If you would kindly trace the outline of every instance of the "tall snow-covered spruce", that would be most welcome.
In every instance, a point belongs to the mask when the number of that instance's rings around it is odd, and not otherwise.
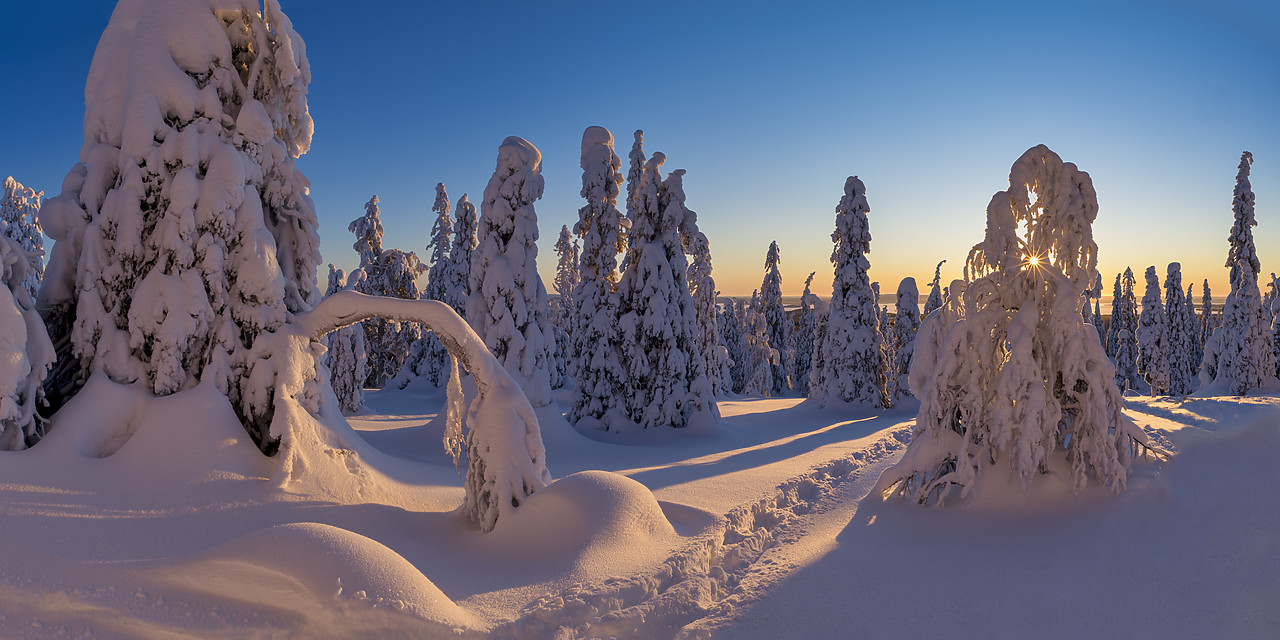
[[[816,349],[821,350],[822,367],[814,369],[809,396],[823,406],[833,401],[884,407],[884,371],[877,301],[867,274],[870,264],[866,256],[870,249],[871,238],[867,216],[870,210],[865,195],[865,185],[854,175],[846,180],[843,197],[836,208],[836,229],[831,235],[835,245],[831,257],[834,268],[833,291],[827,318],[826,334]]]
[[[688,269],[688,282],[695,309],[698,328],[697,335],[698,349],[704,359],[706,374],[715,395],[721,396],[730,392],[731,377],[728,350],[722,343],[716,298],[718,293],[712,273],[712,257],[706,235],[698,230],[685,240],[691,260]]]
[[[306,311],[317,301],[316,266],[319,261],[316,217],[306,181],[293,161],[309,149],[313,129],[305,98],[310,76],[304,45],[276,1],[200,3],[141,0],[118,5],[95,53],[86,87],[84,143],[79,164],[70,171],[50,224],[58,282],[42,298],[42,309],[65,309],[74,300],[75,325],[70,338],[83,369],[100,368],[115,382],[142,381],[155,395],[168,395],[208,379],[229,396],[245,427],[264,451],[273,451],[275,438],[270,433],[275,365],[258,347],[259,338],[280,328],[290,314]]]
[[[1181,286],[1181,272],[1180,263],[1174,262],[1168,265],[1165,286],[1166,331],[1168,343],[1169,382],[1168,393],[1174,396],[1187,396],[1194,390],[1192,380],[1199,364],[1195,359],[1195,332],[1193,308],[1188,305],[1187,297]]]
[[[1084,290],[1095,282],[1097,248],[1090,229],[1099,209],[1090,177],[1042,145],[1029,149],[1011,167],[1008,190],[995,193],[988,206],[986,237],[972,249],[967,260],[963,315],[953,321],[937,351],[916,359],[911,373],[913,390],[921,402],[912,441],[901,460],[882,475],[878,491],[898,494],[918,503],[937,503],[973,495],[985,484],[1009,484],[1025,488],[1038,476],[1049,472],[1067,476],[1077,492],[1091,479],[1116,492],[1124,488],[1132,455],[1148,438],[1123,412],[1122,398],[1112,379],[1114,374],[1101,345],[1081,318]]]
[[[897,290],[896,311],[891,336],[893,360],[888,376],[888,390],[890,403],[896,404],[898,400],[911,395],[908,379],[909,372],[915,348],[915,343],[921,322],[918,298],[919,294],[914,278],[908,277],[901,281]]]
[[[435,188],[436,196],[431,210],[437,214],[432,229],[432,237],[427,247],[428,263],[427,271],[428,281],[421,295],[423,299],[444,301],[448,298],[451,279],[449,272],[452,265],[448,253],[451,245],[453,225],[450,215],[450,202],[444,183],[438,183]],[[430,332],[421,332],[419,337],[410,345],[408,355],[393,381],[395,387],[403,389],[415,378],[425,378],[432,386],[441,387],[448,376],[448,353],[435,335]]]
[[[1138,370],[1147,384],[1151,395],[1165,395],[1169,393],[1170,375],[1170,348],[1164,306],[1161,299],[1160,286],[1154,266],[1149,266],[1145,274],[1146,288],[1142,302],[1142,310],[1139,318],[1137,336],[1139,347]]]
[[[330,373],[330,384],[339,403],[340,411],[345,415],[355,414],[364,406],[364,385],[367,375],[367,350],[363,326],[360,322],[337,329],[326,336],[327,349],[325,363]],[[365,275],[358,269],[349,276],[330,263],[326,297],[341,291],[354,291]]]
[[[922,320],[935,310],[943,306],[943,301],[940,272],[941,266],[947,261],[943,260],[938,263],[935,268],[935,273],[930,284],[930,293],[926,301],[923,309],[921,315]]]
[[[794,390],[807,397],[809,390],[809,381],[813,366],[814,346],[818,321],[816,310],[817,298],[811,291],[811,282],[816,272],[811,272],[808,276],[801,296],[800,307],[796,315],[794,330],[791,335],[791,348],[793,357],[792,381]]]
[[[450,266],[447,271],[448,279],[446,283],[447,292],[444,301],[448,304],[462,317],[466,318],[466,308],[470,295],[470,273],[473,254],[478,245],[477,231],[478,227],[478,219],[475,207],[468,199],[468,194],[463,194],[455,208],[454,234],[449,253]]]
[[[666,155],[656,151],[646,164],[636,191],[636,217],[632,220],[627,265],[617,284],[620,317],[618,324],[622,339],[622,360],[628,392],[623,398],[629,422],[640,428],[706,426],[719,420],[719,413],[697,341],[696,313],[687,281],[687,265],[682,239],[697,234],[696,215],[686,207],[682,181],[684,170],[674,170],[662,181],[660,170]]]
[[[773,368],[773,394],[776,395],[791,388],[791,372],[793,357],[791,350],[789,321],[786,315],[781,292],[782,278],[779,270],[780,252],[777,242],[773,240],[768,249],[764,265],[765,273],[760,290],[759,302],[761,313],[765,316],[769,346],[779,352],[779,361]]]
[[[1120,293],[1113,302],[1111,324],[1115,328],[1114,343],[1115,352],[1112,358],[1116,373],[1115,380],[1120,391],[1137,390],[1140,378],[1138,364],[1139,351],[1138,340],[1138,324],[1135,289],[1136,279],[1128,266],[1122,275]]]
[[[573,404],[567,418],[576,425],[587,418],[603,429],[615,428],[626,418],[621,400],[626,391],[620,350],[622,338],[618,329],[617,256],[625,247],[624,220],[616,205],[622,180],[620,170],[621,162],[614,150],[614,137],[604,127],[592,126],[584,131],[581,146],[580,165],[583,171],[581,195],[587,202],[580,210],[573,232],[582,239],[578,281],[573,292],[574,312],[571,351],[578,360],[570,369],[576,380]]]
[[[541,153],[529,141],[513,136],[506,139],[499,147],[495,171],[485,189],[479,221],[479,246],[473,254],[467,320],[508,372],[519,384],[535,408],[551,403],[551,377],[553,337],[548,321],[547,295],[536,266],[538,232],[536,212],[533,203],[542,196],[544,184],[541,172]]]
[[[1221,325],[1206,344],[1202,370],[1202,386],[1209,381],[1226,393],[1244,395],[1250,390],[1262,387],[1275,378],[1276,368],[1271,329],[1265,322],[1257,279],[1260,269],[1252,229],[1256,224],[1254,213],[1255,198],[1249,178],[1253,157],[1247,150],[1242,155],[1238,168],[1232,203],[1234,219],[1230,233],[1227,263],[1231,290],[1224,304]]]

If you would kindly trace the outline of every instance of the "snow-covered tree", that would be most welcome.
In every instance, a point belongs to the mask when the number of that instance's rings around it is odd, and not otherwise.
[[[1269,290],[1272,295],[1269,307],[1270,323],[1272,339],[1273,353],[1273,357],[1276,364],[1276,375],[1280,378],[1280,280],[1277,280],[1275,273],[1271,273],[1272,280],[1269,286]]]
[[[884,373],[877,301],[867,274],[870,264],[865,254],[869,253],[871,237],[867,217],[870,208],[865,197],[865,185],[854,175],[846,180],[843,197],[837,207],[836,228],[831,237],[835,245],[831,257],[834,268],[833,291],[829,307],[826,336],[816,348],[822,350],[823,367],[811,379],[810,397],[824,407],[829,401],[849,402],[884,407]]]
[[[642,428],[665,426],[686,427],[693,421],[718,420],[719,416],[710,382],[705,373],[705,363],[697,343],[696,313],[687,282],[687,265],[681,237],[696,234],[696,218],[686,206],[682,183],[683,170],[672,171],[666,180],[660,180],[660,170],[666,156],[655,152],[646,164],[636,192],[636,216],[632,221],[628,263],[618,282],[619,327],[622,337],[622,360],[629,392],[624,397],[629,421]]]
[[[636,196],[647,161],[643,151],[643,130],[636,130],[633,135],[634,139],[629,155],[629,169],[626,178],[626,215],[628,220],[634,221],[636,217],[637,197]]]
[[[805,287],[802,293],[799,310],[796,316],[794,330],[791,335],[791,348],[793,355],[792,381],[794,390],[807,397],[809,389],[809,380],[813,365],[815,334],[817,326],[817,315],[815,309],[817,298],[811,291],[811,282],[816,272],[811,272],[805,282]]]
[[[428,263],[428,280],[421,297],[430,300],[446,301],[449,295],[449,287],[452,281],[449,271],[452,264],[448,255],[452,240],[452,220],[450,216],[450,201],[443,183],[437,183],[436,194],[432,209],[437,215],[432,227],[432,238],[427,247]],[[435,335],[430,332],[421,332],[419,337],[410,344],[408,354],[393,381],[393,386],[403,389],[415,378],[425,378],[432,386],[442,387],[449,372],[448,353]]]
[[[29,268],[23,285],[31,299],[35,300],[44,271],[43,250],[43,232],[38,218],[44,192],[34,190],[23,185],[10,176],[5,179],[3,184],[4,192],[3,200],[0,200],[0,219],[5,221],[4,234],[23,248]]]
[[[789,323],[782,300],[781,286],[782,280],[779,270],[780,252],[777,243],[773,240],[768,249],[765,262],[765,273],[760,290],[759,302],[766,321],[770,347],[779,351],[779,362],[773,369],[773,395],[790,388],[790,370],[793,357],[790,351]]]
[[[1202,345],[1201,354],[1200,373],[1202,385],[1216,378],[1217,364],[1217,345],[1213,338],[1221,318],[1213,313],[1212,295],[1207,278],[1203,283],[1199,321],[1200,339]]]
[[[583,171],[581,195],[586,200],[573,231],[583,242],[579,262],[579,278],[573,292],[575,316],[570,334],[575,362],[569,369],[577,381],[573,403],[567,418],[575,424],[585,418],[597,421],[602,428],[608,429],[622,418],[622,396],[627,392],[620,352],[622,339],[618,325],[619,318],[617,256],[625,247],[624,220],[616,205],[623,176],[619,173],[621,162],[615,152],[613,135],[602,127],[593,126],[585,129],[582,140],[580,165]]]
[[[1149,387],[1151,396],[1170,394],[1170,345],[1164,307],[1161,299],[1160,286],[1154,266],[1149,266],[1145,274],[1146,288],[1142,302],[1142,310],[1139,319],[1137,337],[1140,349],[1138,363],[1138,369]]]
[[[119,5],[95,52],[86,87],[84,144],[78,165],[69,173],[48,231],[64,247],[51,256],[59,283],[42,288],[41,309],[75,309],[71,343],[83,370],[101,369],[115,381],[142,381],[154,394],[167,395],[209,379],[227,394],[250,435],[268,453],[275,447],[265,434],[274,409],[269,388],[277,366],[255,346],[260,338],[278,329],[292,313],[304,312],[319,299],[315,270],[319,260],[316,216],[306,181],[293,161],[309,148],[313,128],[305,98],[310,75],[304,44],[275,0],[263,3],[221,2],[215,6],[143,0]]]
[[[461,316],[466,318],[466,308],[470,293],[470,274],[473,254],[478,245],[477,231],[478,223],[476,208],[469,202],[467,193],[463,195],[456,205],[453,240],[449,253],[449,263],[446,302]]]
[[[930,284],[930,293],[927,299],[921,314],[921,319],[925,318],[935,310],[943,306],[943,299],[940,270],[942,265],[947,261],[942,259],[935,267],[935,273]]]
[[[381,285],[382,281],[379,266],[383,252],[382,241],[384,230],[381,220],[378,195],[374,195],[364,206],[365,214],[349,223],[348,230],[356,236],[353,246],[360,258],[360,269],[367,277],[357,282],[355,291],[372,295],[382,295]],[[398,335],[395,324],[382,318],[372,318],[362,323],[363,332],[368,349],[367,376],[362,385],[378,388],[382,386],[391,367],[386,364],[388,354],[385,349],[388,337]]]
[[[742,393],[745,382],[745,368],[746,360],[743,349],[744,339],[742,328],[744,323],[741,317],[741,301],[730,299],[725,302],[719,315],[722,343],[725,349],[729,367],[729,377],[727,386],[730,391],[738,394]]]
[[[706,374],[716,396],[723,396],[730,392],[731,378],[727,348],[723,345],[719,325],[716,284],[712,276],[712,258],[707,237],[700,231],[690,237],[687,249],[691,258],[688,270],[688,282],[697,320],[697,345],[705,363]]]
[[[1187,297],[1181,286],[1180,263],[1174,262],[1168,265],[1165,286],[1165,304],[1169,379],[1168,394],[1176,396],[1187,396],[1194,390],[1192,380],[1200,362],[1193,360],[1195,351],[1194,338],[1195,330],[1193,313],[1187,302]]]
[[[578,242],[572,238],[567,225],[563,225],[554,248],[557,254],[557,269],[553,285],[558,295],[556,299],[549,303],[552,323],[566,332],[572,331],[576,311],[574,303],[574,292],[578,285],[580,253]]]
[[[1185,313],[1190,322],[1190,341],[1191,349],[1190,360],[1191,376],[1194,383],[1198,378],[1197,374],[1203,358],[1203,352],[1204,346],[1202,341],[1201,322],[1197,315],[1194,299],[1194,283],[1188,285],[1184,298]]]
[[[975,492],[983,482],[1018,484],[1025,489],[1036,477],[1068,464],[1076,492],[1092,478],[1115,492],[1124,489],[1131,455],[1148,437],[1122,413],[1122,396],[1112,381],[1113,370],[1092,328],[1082,322],[1083,291],[1095,282],[1097,247],[1090,230],[1099,208],[1089,176],[1042,145],[1026,151],[1011,168],[1008,190],[995,193],[988,207],[985,239],[970,251],[965,271],[970,280],[963,293],[965,311],[946,331],[939,347],[919,342],[910,384],[921,403],[911,444],[900,461],[883,474],[877,490],[897,493],[919,503],[946,501],[957,486],[960,499]]]
[[[330,372],[330,382],[343,414],[348,415],[358,412],[364,406],[364,383],[367,377],[367,350],[362,323],[355,323],[338,329],[326,336],[327,352],[324,361]],[[330,263],[326,297],[341,291],[354,291],[357,285],[364,277],[364,273],[358,269],[348,276]]]
[[[747,329],[744,335],[744,385],[742,393],[748,396],[773,397],[773,367],[779,359],[779,352],[768,343],[768,325],[763,312],[760,307],[758,291],[754,291],[746,311]]]
[[[1111,307],[1111,318],[1107,325],[1107,330],[1104,345],[1108,356],[1114,363],[1115,359],[1115,351],[1118,345],[1117,338],[1117,334],[1120,328],[1116,321],[1118,310],[1122,296],[1121,273],[1117,273],[1113,289],[1113,293]]]
[[[485,189],[479,222],[479,247],[473,255],[467,320],[511,376],[517,381],[535,408],[551,403],[551,378],[553,337],[548,321],[547,295],[536,266],[538,230],[534,202],[542,196],[544,184],[541,172],[541,154],[532,144],[515,136],[506,138],[499,148],[495,171]]]
[[[1115,367],[1115,382],[1121,392],[1132,389],[1137,389],[1140,378],[1138,367],[1139,348],[1137,339],[1138,325],[1135,288],[1136,280],[1131,269],[1127,267],[1121,276],[1117,276],[1121,286],[1113,300],[1111,325],[1114,332],[1113,338],[1115,353],[1113,360]]]
[[[915,344],[921,321],[918,299],[919,295],[914,278],[907,277],[900,282],[897,292],[896,313],[891,335],[892,351],[894,358],[892,367],[888,374],[888,392],[890,404],[895,404],[900,399],[911,395],[908,376],[915,348]]]
[[[28,258],[29,250],[9,234],[15,234],[8,219],[0,219],[0,352],[5,355],[0,359],[0,450],[18,450],[34,444],[44,433],[44,421],[36,412],[37,405],[42,399],[42,382],[57,355],[26,286],[33,268]]]
[[[1254,215],[1254,197],[1249,178],[1252,154],[1246,151],[1240,160],[1233,198],[1234,221],[1229,237],[1228,266],[1231,292],[1226,299],[1222,313],[1222,324],[1206,344],[1202,375],[1213,374],[1212,381],[1234,395],[1244,395],[1248,390],[1260,387],[1275,376],[1275,357],[1271,328],[1265,324],[1257,280],[1259,265],[1252,230],[1256,223]]]

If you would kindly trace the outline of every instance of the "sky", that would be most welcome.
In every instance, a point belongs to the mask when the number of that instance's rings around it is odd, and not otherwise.
[[[1101,206],[1094,230],[1106,296],[1117,273],[1130,266],[1140,281],[1146,266],[1182,262],[1184,284],[1208,280],[1216,296],[1225,296],[1232,192],[1242,150],[1253,152],[1252,185],[1257,197],[1255,238],[1264,276],[1280,267],[1280,6],[1272,1],[1031,3],[697,2],[683,6],[609,2],[350,2],[281,0],[306,45],[312,71],[309,105],[316,129],[311,151],[299,160],[320,217],[323,259],[347,270],[359,265],[347,225],[378,194],[386,233],[384,245],[427,255],[435,183],[444,182],[454,203],[465,192],[477,203],[495,165],[498,145],[508,136],[522,136],[541,149],[546,191],[536,206],[540,229],[538,268],[550,292],[557,258],[552,248],[562,225],[573,226],[581,205],[580,140],[586,126],[601,125],[613,132],[624,168],[634,129],[645,130],[645,151],[666,153],[666,170],[684,168],[687,202],[710,241],[717,285],[724,295],[747,295],[760,286],[768,244],[780,245],[784,295],[798,295],[812,271],[815,294],[830,296],[833,213],[847,176],[857,175],[866,183],[871,234],[871,278],[892,294],[903,277],[914,277],[923,293],[940,259],[944,281],[960,277],[969,248],[982,239],[989,197],[1008,186],[1009,167],[1027,148],[1043,143],[1092,176]],[[105,0],[67,0],[10,6],[0,52],[10,79],[0,118],[9,125],[0,150],[0,173],[55,196],[81,147],[86,72],[113,5]]]

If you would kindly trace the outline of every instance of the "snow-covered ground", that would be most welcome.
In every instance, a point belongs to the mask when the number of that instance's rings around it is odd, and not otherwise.
[[[490,534],[475,530],[454,510],[463,500],[462,480],[441,444],[443,395],[429,389],[369,393],[366,411],[350,420],[376,450],[335,449],[323,452],[345,465],[315,465],[311,482],[278,488],[269,462],[245,435],[229,405],[209,384],[156,400],[139,391],[90,385],[61,413],[48,437],[29,451],[0,454],[0,637],[307,637],[716,638],[843,637],[1276,637],[1280,614],[1280,397],[1127,399],[1128,413],[1176,458],[1136,463],[1126,494],[1115,496],[1094,488],[1072,498],[1067,480],[1035,483],[1027,495],[985,491],[977,502],[956,507],[919,508],[869,496],[882,470],[898,458],[907,441],[915,403],[877,413],[840,407],[814,408],[793,398],[720,402],[724,422],[713,431],[584,436],[565,423],[556,404],[538,410],[554,483],[534,495]],[[105,393],[131,395],[133,402],[99,402]]]

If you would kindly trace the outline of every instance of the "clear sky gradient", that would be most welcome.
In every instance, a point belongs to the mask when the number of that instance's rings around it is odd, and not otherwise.
[[[960,276],[966,252],[983,237],[986,203],[1007,184],[1009,165],[1026,149],[1042,142],[1092,175],[1102,205],[1095,231],[1106,295],[1117,272],[1130,265],[1139,279],[1146,266],[1182,262],[1184,284],[1208,279],[1217,297],[1227,293],[1225,261],[1233,183],[1241,151],[1253,151],[1258,226],[1255,235],[1264,274],[1280,270],[1280,7],[1273,1],[1008,3],[692,2],[684,6],[617,2],[352,2],[281,0],[306,45],[314,76],[308,100],[317,127],[311,152],[299,160],[320,214],[323,259],[349,269],[358,263],[347,228],[373,193],[380,197],[388,246],[426,253],[435,183],[444,182],[454,202],[465,192],[478,202],[505,136],[524,136],[543,152],[546,193],[537,206],[541,232],[539,268],[550,290],[555,266],[553,244],[562,224],[572,225],[582,204],[579,147],[583,129],[600,124],[614,133],[624,165],[634,129],[646,130],[646,153],[665,152],[668,170],[684,167],[688,202],[711,242],[717,284],[725,295],[747,295],[760,285],[768,242],[780,243],[784,294],[797,295],[812,270],[816,294],[830,296],[830,233],[846,176],[857,174],[867,184],[872,236],[871,275],[890,294],[904,276],[915,276],[922,291],[940,259],[945,280]],[[0,172],[53,196],[80,152],[86,71],[113,4],[104,0],[71,0],[11,5],[0,47],[10,87],[0,109],[7,131],[0,149]]]

